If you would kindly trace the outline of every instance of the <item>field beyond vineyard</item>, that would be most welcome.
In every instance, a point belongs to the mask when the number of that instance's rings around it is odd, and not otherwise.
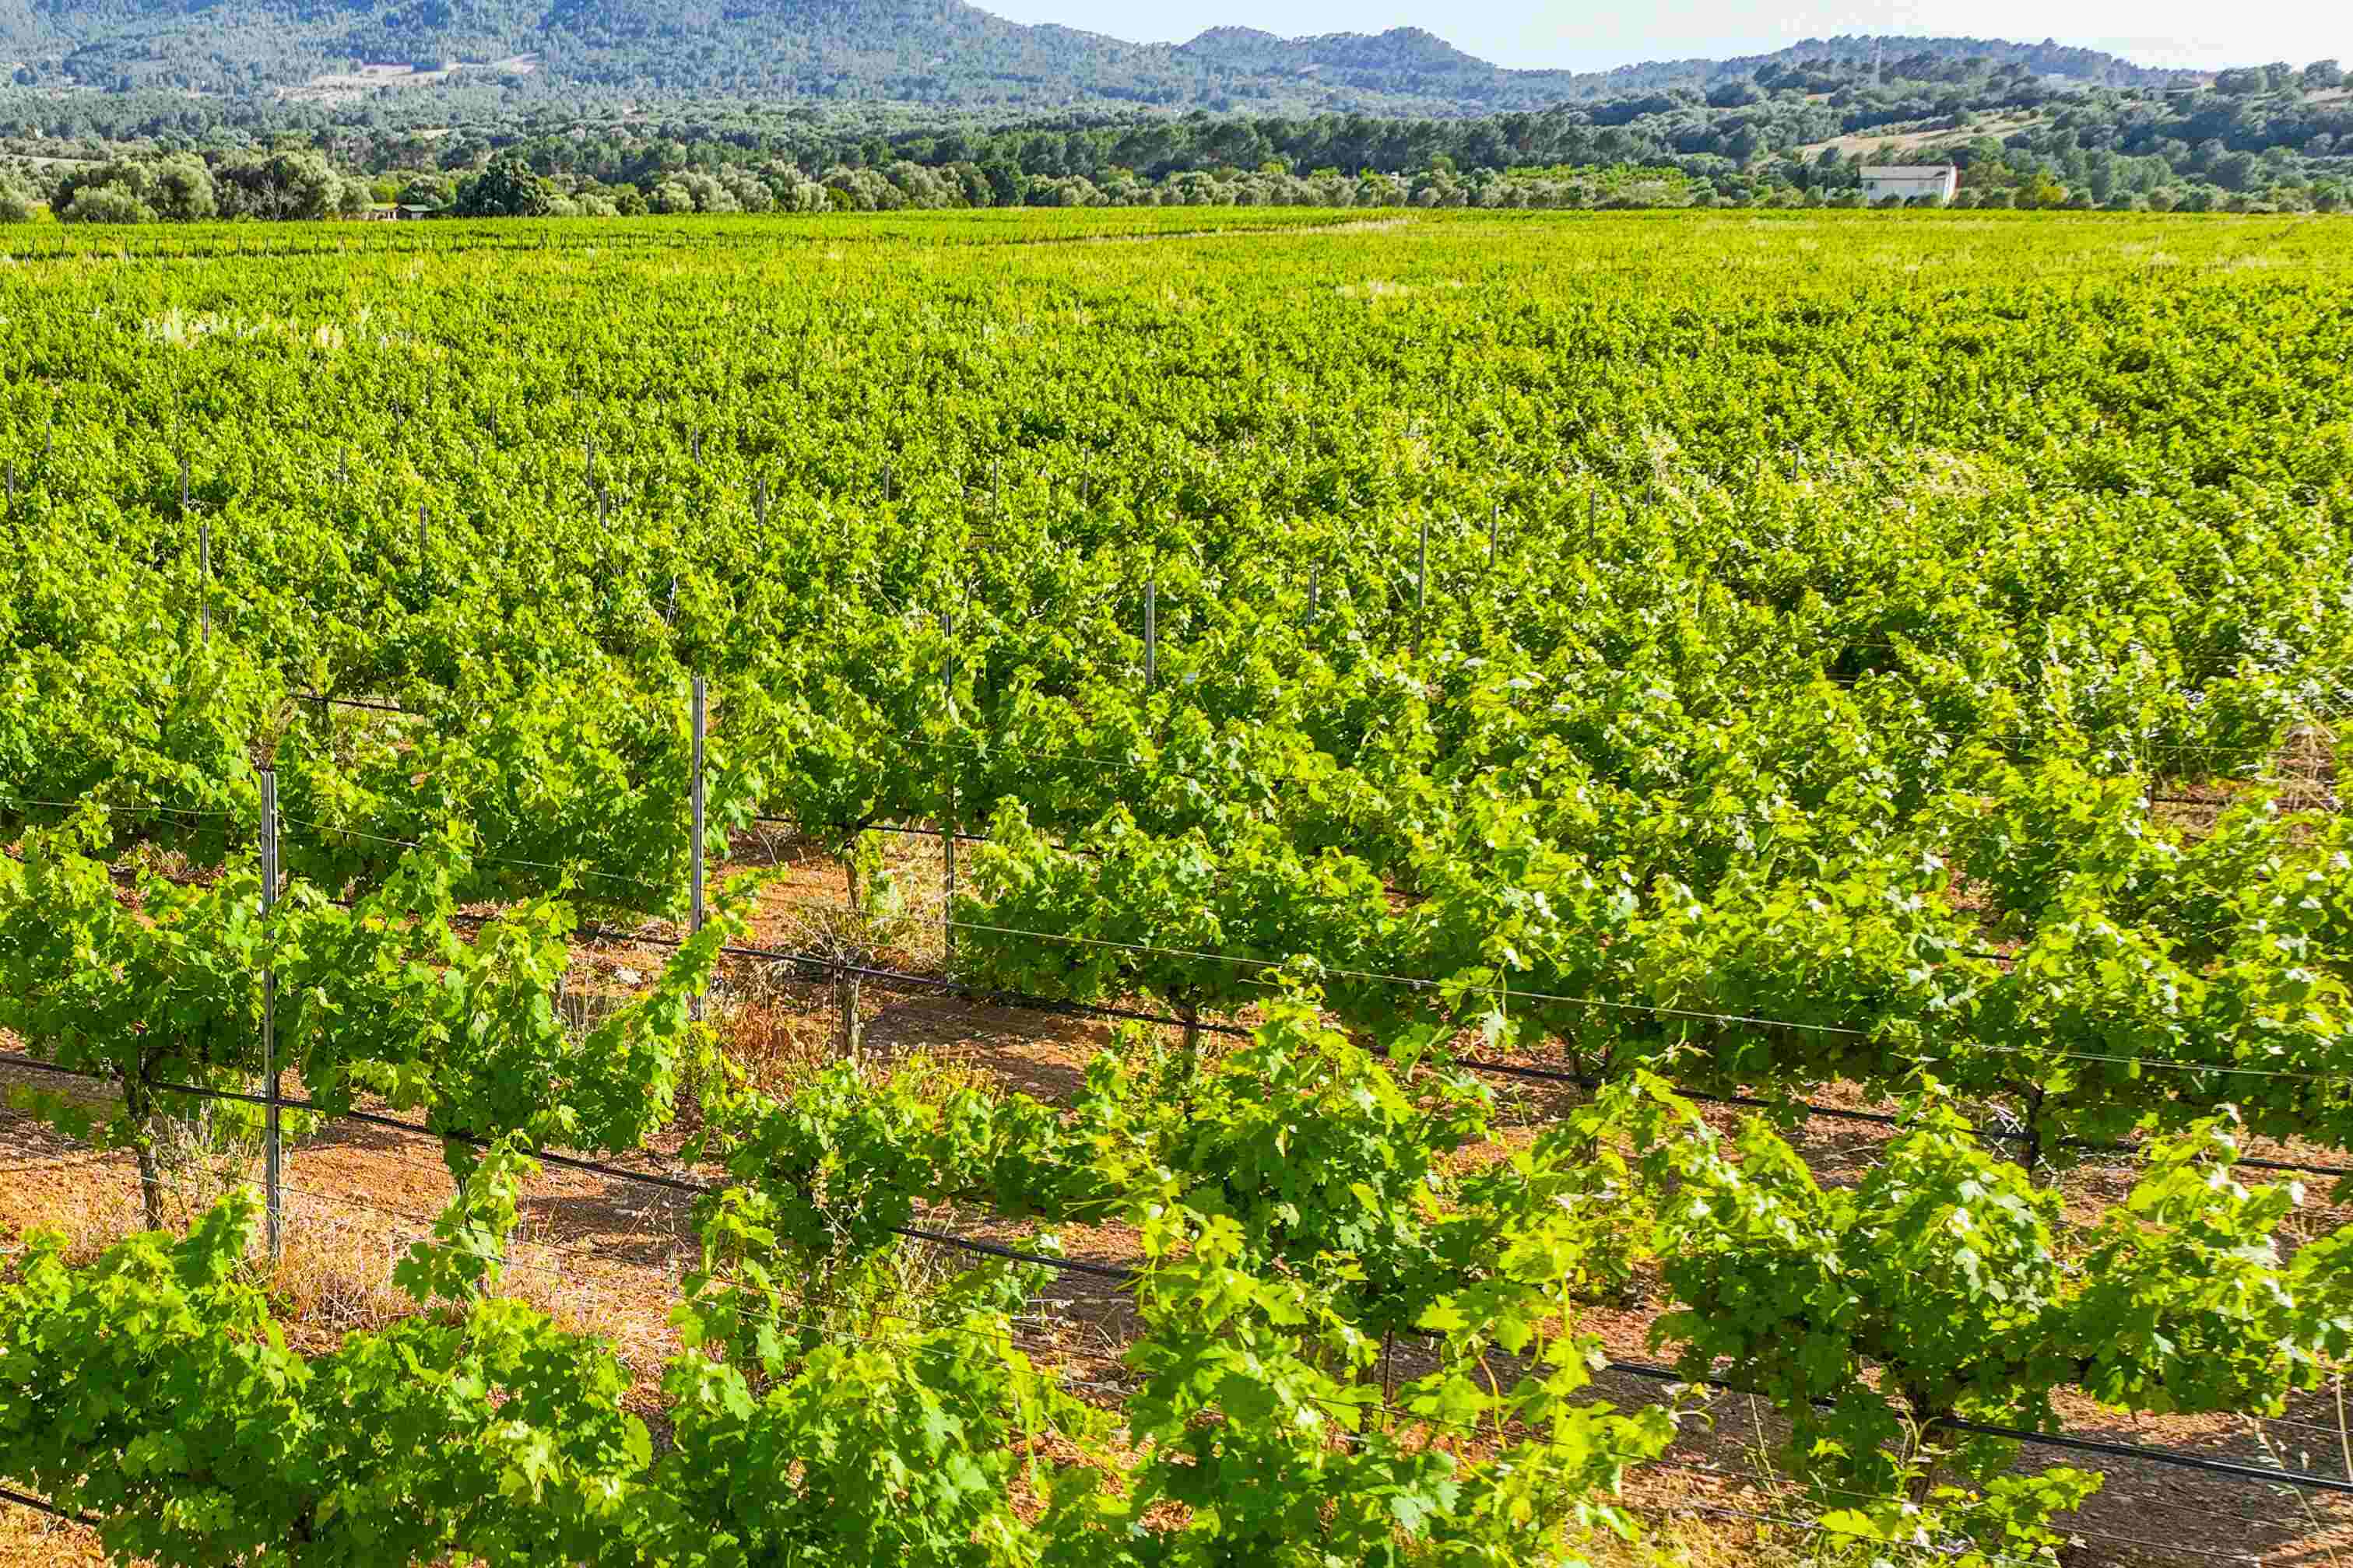
[[[1146,1568],[1147,1564],[2327,1563],[2353,1544],[2353,850],[2337,750],[2353,687],[2353,252],[2327,220],[1895,214],[1651,216],[1150,209],[875,217],[26,230],[0,247],[0,1563]],[[286,1096],[283,1256],[265,1239],[269,1070]]]

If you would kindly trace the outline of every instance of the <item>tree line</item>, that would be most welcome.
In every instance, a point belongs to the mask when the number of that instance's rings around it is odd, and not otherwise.
[[[368,183],[338,171],[319,153],[291,149],[209,159],[190,152],[150,158],[122,157],[42,171],[0,171],[0,221],[26,221],[42,203],[62,221],[107,223],[194,222],[216,219],[309,220],[356,216],[371,203]]]
[[[1962,205],[2263,211],[2340,209],[2353,188],[2353,105],[2337,61],[2245,68],[2196,89],[2056,86],[2018,63],[1957,59],[1927,52],[1893,63],[1832,58],[1766,63],[1745,78],[1451,121],[1336,113],[1304,117],[1082,115],[1009,124],[830,121],[802,110],[712,109],[653,120],[632,115],[590,119],[546,109],[455,126],[396,125],[382,109],[284,132],[259,146],[190,105],[108,128],[128,139],[73,140],[0,119],[0,142],[46,160],[0,182],[0,212],[27,212],[43,202],[63,217],[324,216],[396,200],[472,216],[856,210],[1023,205],[1472,205],[1535,207],[1860,205],[1862,163],[1950,161],[1959,166]],[[54,161],[96,156],[99,172]]]

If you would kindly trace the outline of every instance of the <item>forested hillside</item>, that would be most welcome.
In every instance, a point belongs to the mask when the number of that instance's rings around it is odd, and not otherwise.
[[[329,7],[291,0],[234,0],[196,7],[150,0],[61,0],[46,5],[0,5],[0,60],[14,60],[17,86],[269,99],[289,91],[331,100],[426,88],[530,102],[578,103],[584,91],[623,93],[633,102],[678,97],[1015,110],[1140,106],[1273,110],[1326,109],[1470,114],[1746,79],[1758,69],[1815,58],[1867,65],[1891,55],[1976,64],[2085,83],[2152,86],[2176,78],[2091,50],[1966,38],[1812,40],[1769,57],[1641,64],[1602,73],[1502,69],[1416,27],[1289,39],[1241,26],[1214,27],[1185,44],[1134,43],[1058,26],[1017,25],[962,0],[766,0],[720,7],[691,0],[367,0]]]
[[[658,110],[585,89],[574,104],[513,102],[505,88],[396,88],[345,104],[16,89],[0,116],[0,219],[48,207],[66,217],[318,216],[395,200],[478,216],[1112,205],[1597,207],[1860,205],[1862,163],[1949,160],[1960,165],[1962,205],[2337,211],[2353,182],[2353,100],[2334,60],[2245,68],[2185,87],[2098,84],[2037,74],[2037,65],[2100,68],[2105,58],[1959,40],[1900,55],[1834,39],[1816,55],[1778,58],[1710,80],[1635,90],[1482,115],[1169,111],[1134,106],[1020,116],[875,103],[691,101]],[[1388,39],[1281,40],[1229,28],[1175,51],[1261,72],[1310,51],[1370,72]],[[1411,43],[1425,80],[1486,68],[1423,34]],[[76,196],[90,187],[121,187],[130,198]]]

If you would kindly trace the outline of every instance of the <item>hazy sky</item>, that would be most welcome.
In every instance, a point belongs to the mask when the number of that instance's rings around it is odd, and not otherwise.
[[[1169,0],[1147,8],[1104,0],[976,0],[986,8],[1021,22],[1055,22],[1134,40],[1180,42],[1215,25],[1244,25],[1288,36],[1349,30],[1374,33],[1398,25],[1421,26],[1473,54],[1508,66],[1598,68],[1645,60],[1765,53],[1808,37],[1849,33],[1957,35],[2062,43],[2102,49],[2152,66],[2193,68],[2338,57],[2353,62],[2353,26],[2342,5],[2288,0],[2257,0],[2245,9],[2188,0],[2078,0],[2062,6],[2019,0],[1977,0],[1932,5],[1900,0],[1873,5],[1826,3],[1776,15],[1725,0],[1693,0],[1676,6],[1599,5],[1567,0]]]

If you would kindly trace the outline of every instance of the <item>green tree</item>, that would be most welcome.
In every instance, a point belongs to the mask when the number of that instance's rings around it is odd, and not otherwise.
[[[988,185],[991,205],[1006,207],[1020,205],[1027,193],[1028,178],[1012,163],[1001,156],[983,165],[980,172]]]
[[[155,215],[133,187],[126,184],[87,184],[76,190],[58,213],[60,219],[67,222],[126,224],[151,221]]]
[[[215,182],[208,168],[195,154],[184,153],[163,159],[153,169],[153,206],[159,220],[187,223],[214,217],[216,208]]]
[[[153,188],[150,166],[134,160],[119,159],[70,168],[58,183],[52,204],[60,217],[69,221],[142,221],[153,215],[147,209]],[[71,210],[79,195],[99,187],[114,187],[121,195],[96,197],[83,208],[84,215],[118,208],[126,201],[141,209],[136,215],[112,217],[79,216]]]
[[[2238,192],[2247,191],[2260,183],[2256,179],[2257,162],[2252,155],[2244,153],[2232,153],[2216,161],[2209,173],[2209,179],[2226,191]]]
[[[229,160],[214,170],[220,216],[279,221],[322,219],[336,211],[344,182],[321,153],[299,150],[287,150]]]
[[[510,155],[498,158],[459,188],[454,206],[459,216],[470,217],[517,217],[546,216],[554,200],[545,181],[520,158]]]
[[[423,174],[411,178],[398,187],[395,195],[387,198],[402,205],[423,206],[438,209],[448,205],[451,198],[450,184],[446,177],[433,174]]]

